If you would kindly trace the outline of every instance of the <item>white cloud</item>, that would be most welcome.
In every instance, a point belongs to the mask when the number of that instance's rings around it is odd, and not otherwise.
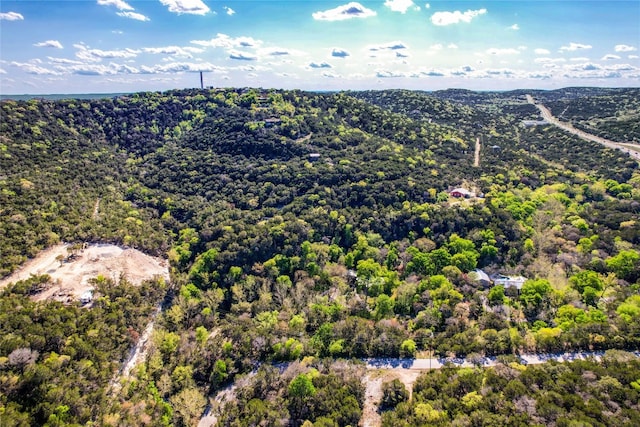
[[[546,49],[540,48],[538,48],[534,50],[534,53],[537,55],[549,55],[550,53],[550,51]]]
[[[415,78],[430,77],[443,77],[446,75],[445,72],[439,70],[431,69],[432,70],[428,70],[416,72],[409,75],[409,77]]]
[[[82,64],[82,62],[64,58],[57,58],[48,56],[47,58],[51,64],[64,64],[73,65]]]
[[[223,8],[226,12],[227,15],[231,16],[235,14],[235,10],[227,6],[224,6]]]
[[[164,47],[146,48],[141,49],[146,53],[157,54],[163,54],[175,56],[179,56],[188,58],[192,58],[192,54],[197,53],[201,53],[205,50],[201,48],[191,47],[168,46]]]
[[[86,64],[74,65],[64,68],[59,66],[59,69],[72,74],[92,76],[98,76],[121,74],[135,74],[140,73],[138,69],[129,66],[110,63],[109,65],[97,64]]]
[[[590,49],[593,47],[590,45],[583,44],[571,42],[568,46],[562,46],[560,49],[561,53],[563,51],[573,51]]]
[[[385,70],[379,70],[377,71],[376,72],[376,77],[381,78],[395,78],[406,77],[405,73],[400,72]]]
[[[513,24],[512,26],[508,27],[508,29],[516,31],[521,29],[520,28],[518,24]]]
[[[128,18],[144,22],[149,21],[150,21],[150,18],[142,14],[135,12],[126,11],[124,12],[117,12],[118,17],[119,16]]]
[[[201,46],[210,47],[216,47],[227,48],[227,49],[236,47],[249,48],[254,48],[258,47],[264,43],[260,40],[257,40],[250,37],[240,37],[234,38],[222,33],[218,33],[215,38],[208,40],[193,40],[189,43],[196,44]]]
[[[275,74],[281,77],[289,78],[293,78],[297,79],[299,77],[297,74],[293,73],[281,72],[282,73],[277,73]]]
[[[7,74],[7,73],[4,69],[0,68],[0,74]]]
[[[476,17],[487,13],[487,9],[481,9],[477,10],[468,10],[465,12],[456,11],[452,12],[447,11],[434,13],[431,17],[431,22],[435,25],[440,26],[444,26],[448,25],[455,24],[462,22],[470,23],[472,19]]]
[[[317,62],[312,62],[307,65],[311,68],[317,69],[321,69],[332,68],[332,67],[329,63],[325,62],[315,63]]]
[[[287,56],[292,54],[289,50],[281,48],[267,48],[269,49],[264,49],[261,53],[268,56]]]
[[[407,12],[407,10],[413,7],[414,10],[419,10],[419,7],[415,5],[412,0],[385,0],[384,6],[388,7],[391,10],[395,12],[399,12],[403,14]]]
[[[536,72],[534,73],[530,73],[525,77],[529,78],[534,79],[548,80],[552,78],[552,74],[548,73],[540,73]]]
[[[425,4],[425,9],[430,9],[431,5],[428,3]]]
[[[636,47],[622,44],[618,44],[620,45],[616,45],[614,49],[615,49],[616,52],[627,52],[636,51],[637,49]]]
[[[457,49],[459,48],[456,44],[452,43],[451,43],[446,47],[449,49]]]
[[[258,59],[257,56],[251,53],[235,50],[231,50],[229,53],[229,58],[235,60],[253,61]]]
[[[571,65],[566,65],[565,68],[572,71],[590,71],[601,70],[602,68],[600,65],[588,62],[586,63]]]
[[[30,63],[11,62],[10,65],[18,68],[30,74],[39,75],[61,75],[58,72]]]
[[[117,58],[124,59],[133,58],[137,56],[140,51],[130,49],[105,51],[100,49],[89,49],[82,45],[73,45],[79,49],[76,53],[76,57],[85,61],[98,62],[104,59],[110,59]]]
[[[594,64],[585,64],[584,68],[575,68],[564,74],[564,78],[579,79],[602,79],[619,78],[623,76],[620,72],[612,70],[605,70],[598,66]]]
[[[629,64],[611,64],[613,65],[606,66],[605,69],[609,70],[620,71],[634,71],[638,70],[638,68]]]
[[[486,53],[492,55],[508,55],[519,54],[520,52],[519,50],[511,48],[491,48],[486,50]]]
[[[39,47],[45,47],[52,48],[63,49],[62,45],[59,41],[55,40],[47,40],[47,41],[36,43],[32,46]]]
[[[533,61],[536,63],[546,64],[551,63],[557,63],[566,62],[566,58],[555,58],[543,57],[539,57],[541,58],[537,58]]]
[[[628,59],[639,59],[640,57],[640,56],[636,55],[628,55]]]
[[[252,65],[254,64],[250,65],[244,65],[238,66],[234,68],[229,68],[245,72],[260,72],[269,71],[272,69],[270,68],[258,65]]]
[[[151,68],[147,67],[141,67],[145,73],[152,74],[161,73],[165,74],[169,73],[192,72],[226,72],[225,68],[217,66],[207,62],[203,63],[173,62],[175,63],[171,63],[162,65],[157,65]]]
[[[376,12],[365,7],[357,2],[352,2],[329,10],[316,12],[311,15],[315,20],[338,21],[356,18],[366,18],[376,16]]]
[[[11,12],[0,13],[0,20],[16,21],[17,20],[24,20],[24,18],[22,14],[15,12],[9,11]]]
[[[135,9],[123,0],[97,0],[97,4],[99,5],[106,6],[113,6],[117,8],[119,10],[125,10],[132,11]]]
[[[282,47],[270,47],[266,48],[258,49],[257,53],[259,57],[265,56],[269,57],[280,58],[296,56],[301,56],[306,55],[306,52],[301,51]],[[289,64],[292,61],[288,61]]]
[[[395,41],[384,44],[378,45],[370,45],[366,48],[370,51],[380,51],[393,50],[408,49],[407,45],[400,41]]]
[[[333,48],[331,54],[332,57],[344,58],[350,56],[350,53],[346,50],[339,48]]]
[[[200,0],[159,0],[163,5],[168,6],[168,10],[175,13],[180,14],[187,14],[204,15],[210,11],[209,7]]]
[[[600,59],[603,60],[617,60],[621,59],[621,57],[617,55],[611,54],[606,54]]]

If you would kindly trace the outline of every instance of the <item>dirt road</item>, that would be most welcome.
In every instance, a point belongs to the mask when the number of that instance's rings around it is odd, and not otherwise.
[[[479,136],[476,140],[475,146],[474,161],[474,167],[479,167],[480,155],[481,143],[480,145],[480,140]]]
[[[581,138],[589,141],[596,142],[613,149],[618,149],[628,154],[633,158],[640,161],[640,151],[638,151],[628,148],[626,143],[619,143],[600,137],[588,133],[574,127],[571,123],[563,122],[554,117],[548,108],[541,104],[535,102],[534,98],[530,95],[526,95],[528,103],[536,106],[540,112],[542,117],[548,122],[560,128]]]
[[[152,334],[155,324],[155,320],[161,312],[161,306],[159,305],[135,346],[131,349],[128,357],[124,362],[121,368],[117,374],[111,381],[109,386],[112,396],[116,396],[120,393],[122,386],[122,380],[130,378],[132,370],[140,363],[146,360],[147,355],[149,348],[149,340]]]

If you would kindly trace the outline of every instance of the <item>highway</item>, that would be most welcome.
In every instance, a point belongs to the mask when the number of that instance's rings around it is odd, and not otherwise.
[[[618,149],[628,154],[636,160],[640,161],[640,151],[636,151],[628,148],[621,144],[588,133],[574,127],[571,123],[563,122],[553,116],[549,109],[542,104],[535,102],[534,98],[530,95],[526,95],[527,102],[537,107],[540,112],[543,119],[556,126],[583,139],[590,141],[599,143],[613,149]]]

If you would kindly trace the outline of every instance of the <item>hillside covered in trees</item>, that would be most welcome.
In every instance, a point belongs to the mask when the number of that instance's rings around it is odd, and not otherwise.
[[[42,275],[0,290],[0,425],[194,425],[207,405],[207,397],[249,372],[254,382],[223,410],[219,425],[356,425],[363,412],[362,364],[335,360],[430,355],[457,358],[572,351],[636,350],[640,349],[640,173],[638,163],[622,152],[581,140],[549,125],[524,127],[522,120],[537,120],[537,110],[523,98],[529,92],[401,91],[322,93],[251,89],[214,89],[140,93],[106,99],[3,101],[0,105],[0,278],[8,275],[39,251],[58,242],[110,242],[166,257],[171,265],[171,282],[153,281],[137,288],[127,282],[96,278],[100,296],[91,308],[30,300],[34,288],[49,279]],[[411,401],[398,386],[383,409],[383,425],[569,425],[572,418],[591,425],[637,425],[640,367],[614,351],[602,364],[588,362],[527,368],[508,358],[502,366],[478,372],[450,368],[426,374],[415,383]],[[625,141],[640,141],[634,119],[639,102],[637,89],[574,89],[532,93],[561,117],[590,132]],[[162,300],[164,309],[157,319],[147,356],[118,394],[109,383]],[[492,276],[520,276],[526,279],[520,288],[481,281],[477,268]],[[449,193],[456,187],[470,191],[472,197],[456,198]],[[282,363],[293,362],[281,376]]]

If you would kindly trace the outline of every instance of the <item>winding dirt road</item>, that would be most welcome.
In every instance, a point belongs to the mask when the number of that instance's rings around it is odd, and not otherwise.
[[[531,95],[526,95],[527,102],[537,107],[540,112],[542,117],[548,122],[563,130],[586,140],[599,143],[609,148],[621,150],[629,155],[636,160],[640,161],[640,151],[635,151],[625,146],[625,143],[619,143],[594,135],[588,133],[574,127],[571,123],[563,122],[553,116],[549,109],[540,103],[536,103],[534,99]]]

